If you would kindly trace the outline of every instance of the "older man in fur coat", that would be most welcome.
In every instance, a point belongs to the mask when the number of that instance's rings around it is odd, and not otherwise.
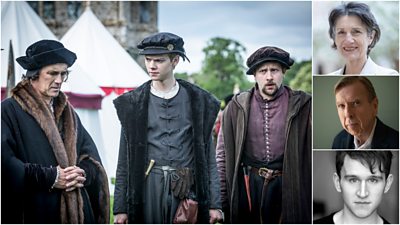
[[[11,97],[2,102],[1,107],[2,112],[1,119],[1,185],[2,223],[109,223],[109,200],[108,181],[94,142],[81,123],[78,116],[68,101],[66,95],[60,91],[61,86],[68,76],[67,68],[73,64],[76,58],[75,54],[67,49],[59,42],[51,40],[41,40],[29,46],[26,52],[26,56],[18,57],[17,62],[28,71],[21,81],[11,91]]]

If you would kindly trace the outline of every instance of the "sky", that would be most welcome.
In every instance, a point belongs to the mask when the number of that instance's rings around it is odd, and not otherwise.
[[[169,32],[174,33],[182,37],[185,43],[184,47],[187,55],[191,62],[183,61],[177,67],[175,72],[186,72],[191,73],[200,71],[204,57],[202,50],[206,45],[208,40],[215,37],[227,38],[235,40],[242,44],[247,50],[243,56],[245,60],[255,51],[259,48],[267,45],[279,47],[289,52],[296,61],[310,60],[312,52],[311,41],[312,32],[311,21],[312,18],[311,1],[195,1],[160,1],[158,22],[160,32]]]

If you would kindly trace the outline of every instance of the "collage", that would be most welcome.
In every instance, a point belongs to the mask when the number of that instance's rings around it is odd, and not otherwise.
[[[313,223],[348,223],[399,223],[399,180],[399,76],[398,69],[399,47],[398,2],[370,2],[361,3],[313,2]],[[328,26],[329,32],[325,31]]]

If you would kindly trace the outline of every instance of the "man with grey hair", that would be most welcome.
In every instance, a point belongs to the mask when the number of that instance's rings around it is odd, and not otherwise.
[[[83,125],[67,97],[61,90],[61,86],[67,79],[69,75],[68,68],[73,65],[77,57],[73,52],[64,47],[62,43],[54,40],[41,40],[29,46],[26,51],[26,55],[17,58],[17,62],[27,71],[22,80],[11,90],[11,97],[1,102],[1,188],[2,193],[1,204],[2,223],[35,223],[39,224],[74,223],[109,223],[109,199],[108,180],[95,144]]]
[[[344,129],[335,137],[332,147],[334,149],[399,149],[399,132],[386,125],[377,117],[378,109],[378,99],[374,88],[369,79],[363,76],[346,76],[339,80],[335,86],[334,90],[336,101],[336,105],[340,121]]]

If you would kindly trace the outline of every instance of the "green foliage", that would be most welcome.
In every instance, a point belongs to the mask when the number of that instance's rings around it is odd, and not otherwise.
[[[190,75],[186,72],[182,73],[176,73],[174,74],[175,78],[182,79],[186,81],[189,81],[190,77]]]
[[[290,69],[286,71],[285,76],[283,82],[285,85],[289,86],[291,80],[294,79],[301,68],[302,67],[306,64],[307,64],[307,61],[304,61],[300,62],[296,62],[292,65]]]
[[[238,86],[241,91],[246,90],[254,86],[254,83],[249,81],[248,77],[245,73],[244,60],[242,56],[246,51],[245,47],[235,40],[217,37],[209,40],[206,47],[203,50],[205,57],[201,71],[193,74],[181,73],[175,74],[175,77],[183,79],[196,84],[215,95],[217,98],[222,99],[228,95],[233,93],[235,85]],[[286,72],[283,83],[294,89],[299,89],[309,93],[311,93],[311,81],[312,77],[311,66],[311,60],[296,63]]]
[[[291,88],[296,89],[302,90],[310,94],[311,94],[312,90],[311,86],[312,74],[312,68],[311,61],[304,61],[298,64],[301,65],[296,72],[297,72],[293,79],[290,80],[289,85]]]
[[[236,83],[238,85],[240,90],[245,90],[252,86],[252,83],[248,81],[243,66],[243,59],[242,54],[246,51],[245,47],[235,40],[216,37],[209,40],[206,47],[203,50],[205,57],[202,68],[200,72],[192,75],[194,82],[201,87],[214,94],[217,98],[222,99],[226,96],[232,93]]]
[[[113,208],[114,200],[114,196],[112,195],[110,195],[110,224],[114,224]]]

